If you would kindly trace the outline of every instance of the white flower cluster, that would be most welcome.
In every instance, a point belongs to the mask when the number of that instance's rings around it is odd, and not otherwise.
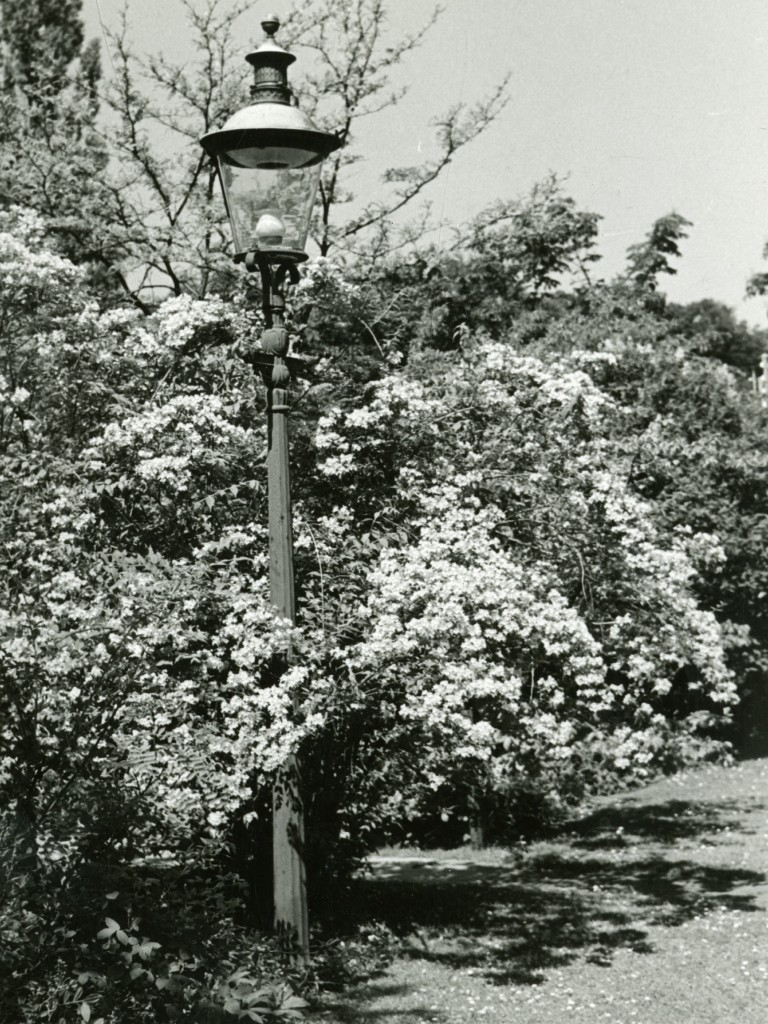
[[[186,294],[166,300],[161,307],[156,317],[157,325],[157,338],[160,343],[172,349],[180,349],[187,345],[200,327],[220,324],[228,319],[228,307],[220,299],[197,300]]]
[[[147,807],[143,849],[182,847],[201,831],[216,841],[253,789],[301,744],[356,717],[380,731],[363,739],[408,759],[404,775],[435,791],[464,763],[482,764],[495,780],[528,770],[563,771],[585,736],[601,738],[616,766],[643,769],[666,741],[663,700],[681,685],[724,707],[735,699],[719,627],[694,597],[697,567],[714,567],[725,557],[717,537],[685,531],[663,536],[647,506],[633,495],[606,438],[614,404],[585,371],[622,359],[619,349],[576,354],[552,366],[492,342],[467,340],[449,372],[392,372],[369,387],[358,405],[329,409],[313,433],[317,474],[296,514],[297,561],[303,563],[304,621],[299,631],[274,614],[269,602],[267,526],[258,520],[260,500],[243,501],[244,478],[265,451],[265,426],[247,427],[231,413],[242,397],[229,379],[213,394],[171,371],[186,361],[180,351],[207,328],[239,326],[244,311],[215,300],[173,299],[149,319],[127,310],[100,313],[78,290],[79,270],[41,248],[42,227],[33,217],[0,212],[0,307],[25,319],[25,342],[53,368],[89,362],[99,399],[143,368],[157,369],[155,393],[115,389],[113,421],[96,420],[65,471],[52,458],[49,477],[12,511],[18,521],[5,553],[10,583],[0,613],[0,786],[23,774],[25,737],[34,735],[41,762],[30,769],[48,795],[101,771]],[[351,312],[361,296],[328,260],[310,264],[296,292],[308,302],[328,299]],[[157,554],[127,516],[112,529],[101,500],[114,494],[156,527],[175,554]],[[35,410],[34,383],[0,381],[2,414],[15,422]],[[185,554],[174,547],[176,513],[192,524]],[[218,487],[228,496],[222,516],[212,513]],[[289,649],[293,655],[279,679],[271,670]],[[43,302],[47,321],[34,319]]]
[[[39,224],[32,214],[24,217],[19,225],[20,231],[0,231],[0,307],[8,312],[28,309],[33,311],[38,304],[44,303],[50,309],[61,307],[71,309],[82,277],[82,272],[69,261],[39,246]]]
[[[155,481],[178,491],[186,491],[190,487],[195,467],[201,460],[210,459],[211,455],[232,446],[244,448],[257,443],[250,430],[232,423],[224,411],[222,399],[215,395],[196,394],[192,395],[175,395],[162,404],[154,403],[135,415],[110,423],[85,452],[84,457],[96,466],[121,457],[131,458],[138,479]]]
[[[554,711],[566,702],[571,716],[583,705],[595,713],[609,705],[612,695],[605,686],[600,647],[548,574],[517,561],[492,536],[501,514],[491,506],[481,508],[457,487],[448,485],[427,495],[417,541],[406,550],[384,551],[369,580],[371,592],[364,611],[365,635],[350,655],[356,673],[374,672],[386,692],[397,694],[399,718],[419,723],[426,735],[439,740],[430,764],[435,771],[439,757],[472,757],[487,760],[504,740],[511,740],[518,751],[532,742],[549,746],[550,757],[567,757],[571,728],[563,717],[552,727]]]

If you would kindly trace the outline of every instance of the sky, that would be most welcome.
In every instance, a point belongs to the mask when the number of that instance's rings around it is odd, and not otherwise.
[[[768,268],[761,255],[768,238],[768,5],[764,0],[443,0],[444,11],[422,44],[398,72],[397,83],[409,85],[407,97],[371,120],[359,138],[367,161],[357,166],[352,186],[365,198],[376,198],[377,175],[384,167],[419,163],[430,153],[431,119],[457,102],[476,103],[510,71],[509,102],[494,124],[456,158],[429,194],[435,214],[452,223],[464,222],[496,199],[520,197],[551,172],[567,178],[565,188],[581,208],[602,214],[597,274],[609,278],[622,269],[626,247],[642,239],[657,218],[675,210],[693,223],[675,276],[663,280],[668,298],[681,303],[709,297],[725,303],[753,325],[768,326],[768,299],[745,299],[745,285],[751,273]],[[181,5],[175,0],[127,0],[137,50],[183,54],[188,43]],[[418,29],[434,8],[431,0],[389,0],[389,32]],[[102,37],[102,24],[115,27],[124,0],[82,0],[87,37]],[[243,20],[243,55],[262,39],[260,22],[268,13],[288,11],[288,1],[255,0]],[[107,55],[102,59],[105,77],[112,73]]]

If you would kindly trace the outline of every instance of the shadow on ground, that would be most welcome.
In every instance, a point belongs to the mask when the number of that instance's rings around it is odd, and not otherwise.
[[[407,955],[462,970],[471,969],[500,984],[537,984],[544,980],[544,972],[580,959],[608,967],[619,948],[647,954],[653,951],[648,929],[651,925],[672,927],[716,909],[759,911],[752,888],[766,881],[764,874],[742,868],[709,864],[694,855],[727,828],[729,840],[738,837],[737,803],[712,804],[675,800],[653,804],[614,804],[569,824],[563,832],[500,865],[456,861],[408,862],[391,861],[377,865],[372,874],[359,879],[347,909],[357,922],[382,921],[403,938]]]
[[[394,1010],[390,1008],[376,1008],[370,1005],[362,1006],[357,1000],[374,1001],[394,996],[407,996],[411,991],[410,986],[381,983],[372,983],[358,990],[354,1002],[325,1000],[324,1005],[326,1017],[330,1016],[334,1024],[375,1024],[383,1018],[390,1020],[396,1019],[403,1024],[422,1024],[425,1020],[435,1021],[440,1020],[442,1016],[438,1016],[433,1007],[419,1006]]]
[[[597,847],[619,845],[623,834],[631,835],[635,841],[668,845],[677,841],[721,833],[730,828],[733,822],[743,818],[744,807],[732,800],[717,804],[684,800],[670,800],[663,803],[639,804],[628,802],[602,807],[570,825],[570,835],[579,846]],[[750,810],[762,809],[762,804],[751,804]],[[743,825],[739,823],[739,830],[744,832]]]

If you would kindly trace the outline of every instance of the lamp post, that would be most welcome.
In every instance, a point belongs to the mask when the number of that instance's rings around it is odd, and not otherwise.
[[[267,390],[270,599],[278,615],[295,622],[295,602],[287,414],[291,362],[288,333],[284,326],[285,288],[299,280],[298,265],[308,258],[304,250],[323,159],[342,144],[337,136],[317,129],[306,114],[299,110],[287,81],[287,67],[296,59],[274,40],[280,19],[271,15],[261,22],[266,37],[260,47],[245,58],[254,68],[251,105],[234,113],[220,130],[205,134],[200,143],[216,163],[233,235],[236,262],[243,262],[248,271],[260,273],[265,321],[259,364]],[[303,839],[303,822],[298,759],[293,755],[279,773],[273,792],[273,885],[275,926],[300,961],[308,961],[308,928]],[[278,674],[285,670],[291,653],[286,649],[279,660]]]

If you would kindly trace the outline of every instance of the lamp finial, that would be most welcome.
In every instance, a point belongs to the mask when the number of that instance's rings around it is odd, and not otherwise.
[[[251,90],[253,102],[266,102],[290,105],[293,101],[293,94],[288,84],[287,67],[297,59],[279,45],[274,37],[280,25],[280,19],[276,14],[270,14],[260,23],[265,33],[265,39],[254,52],[247,55],[246,60],[254,67],[254,83]]]

